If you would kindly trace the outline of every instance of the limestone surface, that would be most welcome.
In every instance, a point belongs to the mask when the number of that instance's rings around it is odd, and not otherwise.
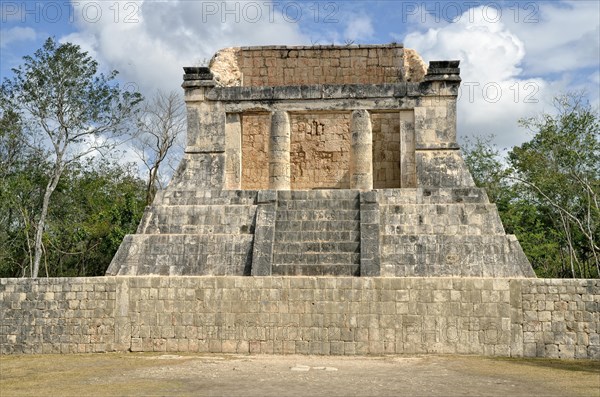
[[[456,103],[460,81],[459,61],[431,61],[427,68],[416,51],[394,44],[386,45],[281,47],[277,46],[228,48],[217,52],[208,68],[185,68],[184,86],[188,118],[187,144],[184,158],[167,189],[158,193],[152,205],[147,208],[136,234],[126,236],[106,274],[110,275],[268,275],[427,277],[534,277],[534,273],[515,237],[505,234],[495,205],[490,203],[484,191],[476,188],[456,144]]]
[[[241,80],[242,75],[237,60],[239,52],[239,48],[225,48],[216,53],[211,60],[209,66],[216,82],[220,86],[240,86],[242,81]]]
[[[576,279],[433,278],[369,277],[306,277],[288,276],[266,277],[136,277],[119,277],[27,279],[0,279],[0,354],[81,353],[119,351],[340,355],[420,354],[472,354],[494,356],[600,359],[600,281]]]

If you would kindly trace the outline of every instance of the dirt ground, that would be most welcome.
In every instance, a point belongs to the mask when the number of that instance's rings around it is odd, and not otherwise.
[[[403,356],[357,357],[191,354],[114,353],[110,354],[0,356],[0,396],[280,396],[551,396],[600,396],[600,363],[591,361],[490,358],[467,356]]]

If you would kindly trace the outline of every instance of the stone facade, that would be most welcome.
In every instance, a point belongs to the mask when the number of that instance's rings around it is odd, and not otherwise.
[[[246,114],[241,117],[241,151],[242,149],[241,164],[242,171],[241,180],[241,188],[247,190],[253,190],[268,189],[269,183],[269,141],[271,118],[271,114],[262,112],[264,113],[250,113]],[[229,167],[227,176],[232,177],[237,170],[239,161]],[[228,158],[235,156],[235,154],[231,154]]]
[[[414,50],[406,49],[399,43],[385,46],[373,45],[349,46],[302,46],[298,47],[276,46],[229,48],[220,51],[212,58],[210,66],[215,76],[216,83],[221,86],[280,86],[326,84],[373,84],[396,83],[404,81],[420,81],[426,73],[426,66]]]
[[[57,279],[0,279],[0,353],[70,353],[124,351],[198,352],[347,355],[419,353],[477,354],[498,356],[600,359],[600,282],[596,280],[475,278],[283,277],[158,277],[139,276]]]
[[[383,46],[247,47],[221,50],[207,68],[185,68],[184,83],[188,116],[187,145],[184,158],[168,189],[159,193],[146,212],[135,235],[126,236],[106,275],[274,275],[534,277],[534,273],[514,236],[506,236],[494,204],[490,204],[484,191],[476,188],[456,144],[456,100],[460,82],[458,61],[431,62],[427,71],[417,53],[396,44]]]
[[[328,113],[314,114],[300,113],[291,115],[291,146],[289,150],[291,158],[291,190],[320,189],[350,189],[349,171],[350,167],[350,114],[346,113]]]
[[[188,115],[188,132],[185,156],[167,189],[158,193],[152,205],[146,209],[136,234],[126,236],[104,277],[57,279],[0,279],[0,354],[141,351],[347,355],[364,354],[439,353],[532,357],[600,359],[600,284],[598,280],[537,280],[515,236],[506,235],[496,209],[482,189],[476,188],[456,144],[456,101],[460,79],[457,61],[431,62],[426,72],[418,54],[399,45],[343,47],[261,47],[221,50],[211,63],[211,68],[185,68],[184,83]]]

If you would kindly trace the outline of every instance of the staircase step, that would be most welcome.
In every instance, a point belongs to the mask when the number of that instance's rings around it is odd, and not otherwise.
[[[326,232],[330,231],[334,232],[337,231],[360,231],[360,223],[356,221],[337,220],[335,221],[287,221],[277,220],[275,227],[277,231],[293,231],[297,232],[304,231]]]
[[[353,220],[360,221],[360,211],[357,209],[351,209],[347,210],[341,209],[325,209],[303,210],[293,210],[279,209],[276,215],[278,220],[287,220],[292,221],[297,220],[308,221],[312,220],[323,221],[346,220]]]
[[[358,199],[351,200],[278,200],[278,210],[329,210],[327,209],[336,210],[357,210],[360,204]]]
[[[322,190],[324,191],[304,191],[278,192],[275,219],[275,231],[272,255],[273,265],[272,274],[289,275],[358,275],[360,259],[360,209],[359,192],[353,191]]]
[[[382,222],[382,232],[387,235],[410,234],[504,234],[504,230],[496,208],[494,204],[420,204],[416,205],[407,204],[405,205],[384,205],[380,206]]]
[[[278,191],[278,200],[312,200],[310,201],[319,200],[349,200],[358,199],[359,195],[358,191],[349,190],[323,189],[318,190],[302,191],[299,190],[293,191]]]
[[[237,190],[239,191],[215,190],[172,190],[168,189],[163,191],[158,192],[154,202],[155,205],[220,205],[241,204],[252,205],[256,203],[257,191]]]
[[[397,189],[378,189],[379,195],[379,203],[383,205],[392,204],[442,204],[471,203],[489,203],[487,195],[483,188],[467,187],[465,188],[439,188]]]
[[[272,271],[272,275],[291,276],[360,276],[360,265],[356,264],[328,264],[306,265],[299,265],[295,264],[291,265],[279,264],[273,264]]]
[[[144,234],[228,234],[244,234],[253,233],[255,216],[257,207],[253,205],[206,205],[172,206],[165,206],[153,207],[146,214],[142,224]]]
[[[275,231],[275,241],[278,242],[360,242],[360,232],[356,231],[324,231],[320,232],[316,231],[281,231],[276,228]]]
[[[285,244],[277,244],[274,248],[273,252],[278,253],[303,254],[304,253],[322,253],[329,252],[334,253],[338,252],[343,253],[360,253],[360,242],[337,242],[289,242]]]
[[[282,253],[273,253],[273,263],[288,264],[313,264],[317,265],[322,264],[333,264],[337,263],[356,264],[360,263],[360,253],[322,252],[324,253],[302,253],[298,254]]]

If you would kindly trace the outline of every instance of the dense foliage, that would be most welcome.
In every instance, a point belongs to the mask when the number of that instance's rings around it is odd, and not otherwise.
[[[48,38],[42,47],[31,56],[25,56],[23,64],[14,69],[12,78],[4,80],[0,86],[0,110],[4,128],[3,135],[15,134],[18,128],[28,146],[36,147],[47,163],[43,170],[46,181],[40,210],[35,221],[33,248],[34,253],[31,276],[37,278],[44,253],[43,241],[52,197],[63,175],[70,166],[93,154],[108,152],[121,142],[118,137],[128,133],[131,121],[137,113],[138,105],[142,98],[139,93],[122,90],[115,79],[118,72],[114,71],[106,76],[98,71],[98,63],[78,46],[71,43],[58,44],[53,38]]]
[[[53,196],[53,204],[49,210],[42,242],[43,249],[40,276],[94,276],[103,275],[125,234],[135,232],[145,205],[145,181],[136,176],[134,170],[122,165],[107,163],[103,161],[84,160],[71,164],[63,174]],[[1,174],[0,181],[0,271],[0,277],[19,277],[31,275],[33,260],[33,237],[47,180],[46,170],[50,165],[45,158],[30,150],[24,150],[18,153],[17,159],[8,164],[3,155],[0,161]],[[4,130],[0,130],[0,143],[5,144]]]
[[[507,232],[516,235],[539,277],[599,277],[600,257],[600,209],[599,205],[600,187],[600,122],[598,113],[585,103],[582,94],[570,94],[555,99],[556,113],[522,120],[521,124],[533,132],[533,139],[512,149],[505,162],[488,139],[478,139],[464,145],[465,159],[478,186],[485,187],[491,200],[496,203]]]

